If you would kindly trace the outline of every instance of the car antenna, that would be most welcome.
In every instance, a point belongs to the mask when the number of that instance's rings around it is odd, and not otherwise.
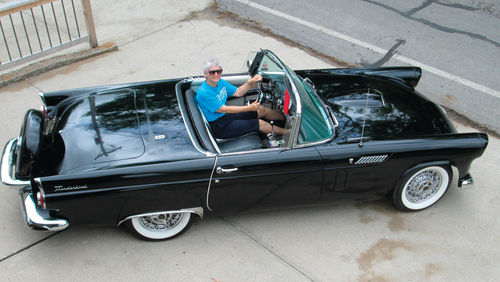
[[[366,96],[366,101],[365,106],[363,110],[363,122],[361,136],[360,140],[359,147],[363,147],[363,142],[364,132],[366,121],[366,110],[368,107],[368,101],[370,92],[370,88],[368,88],[368,92]]]

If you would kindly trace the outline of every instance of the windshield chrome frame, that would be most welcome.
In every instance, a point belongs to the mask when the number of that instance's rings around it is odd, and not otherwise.
[[[290,139],[289,143],[287,147],[291,149],[297,147],[297,143],[299,132],[300,127],[302,119],[302,106],[300,96],[298,92],[297,88],[292,78],[292,74],[288,71],[291,70],[273,53],[269,50],[262,50],[265,56],[275,63],[281,68],[282,68],[286,78],[289,82],[292,88],[292,92],[294,96],[296,103],[296,109],[297,107],[296,114],[291,118],[295,119],[295,124],[294,124],[290,133]]]
[[[328,138],[321,140],[307,143],[298,145],[297,147],[306,147],[320,144],[328,142],[332,140],[336,137],[337,130],[339,123],[332,109],[326,104],[324,102],[317,92],[315,87],[310,87],[311,90],[313,95],[315,95],[321,106],[325,112],[325,114],[332,129],[332,135]],[[303,77],[298,76],[301,78]]]
[[[311,89],[316,98],[325,112],[326,117],[332,129],[332,135],[328,138],[322,140],[301,144],[297,144],[302,120],[302,110],[301,97],[290,72],[290,71],[294,71],[287,66],[273,53],[269,50],[262,50],[267,57],[282,68],[288,80],[292,86],[292,90],[295,96],[295,100],[297,101],[297,112],[294,117],[296,121],[291,133],[290,139],[291,141],[288,147],[291,148],[300,148],[318,145],[323,143],[327,143],[335,138],[338,125],[338,121],[331,110],[323,101],[319,96],[314,88],[311,87]],[[295,73],[294,74],[298,79],[304,80],[300,76]]]

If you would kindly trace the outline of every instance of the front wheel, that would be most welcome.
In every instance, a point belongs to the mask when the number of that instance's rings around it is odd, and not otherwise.
[[[418,168],[411,171],[404,176],[394,191],[393,198],[394,203],[398,209],[405,211],[417,211],[425,209],[436,203],[446,192],[451,182],[451,173],[449,167],[439,166],[428,166],[423,168]]]
[[[187,231],[192,224],[193,218],[190,212],[181,212],[177,213],[163,213],[145,216],[131,218],[128,224],[132,232],[140,238],[148,240],[162,240],[171,239],[176,237]]]

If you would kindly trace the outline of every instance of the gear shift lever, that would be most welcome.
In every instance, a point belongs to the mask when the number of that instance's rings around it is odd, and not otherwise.
[[[270,121],[271,127],[272,129],[272,133],[268,133],[267,136],[269,140],[269,143],[270,147],[276,147],[278,146],[278,142],[276,140],[274,129],[274,121]]]
[[[274,121],[270,121],[271,126],[272,130],[272,135],[275,139],[276,135],[275,137],[274,126]]]

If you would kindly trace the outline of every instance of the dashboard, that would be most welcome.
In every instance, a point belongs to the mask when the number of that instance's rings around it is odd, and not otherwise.
[[[292,116],[294,111],[290,95],[288,93],[287,86],[281,74],[278,78],[275,74],[273,77],[267,75],[263,75],[263,79],[261,83],[259,83],[259,102],[263,104],[267,103],[271,105],[272,108],[280,111],[286,115],[284,116]]]

